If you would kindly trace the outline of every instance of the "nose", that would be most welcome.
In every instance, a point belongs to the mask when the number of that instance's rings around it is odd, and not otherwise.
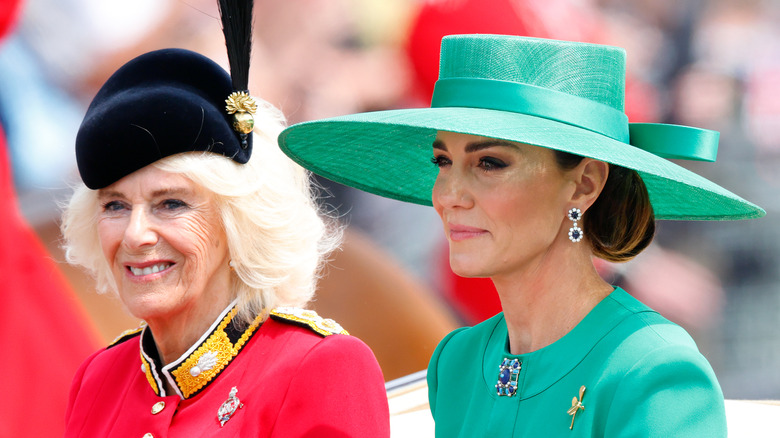
[[[435,209],[440,212],[444,209],[463,208],[469,208],[473,206],[473,198],[469,192],[467,182],[464,176],[452,170],[445,172],[440,172],[436,179],[433,189],[432,195],[432,199]]]
[[[124,241],[127,246],[131,248],[141,248],[145,246],[154,246],[157,242],[158,236],[152,225],[149,215],[144,208],[134,208],[131,213],[127,227],[124,234]]]

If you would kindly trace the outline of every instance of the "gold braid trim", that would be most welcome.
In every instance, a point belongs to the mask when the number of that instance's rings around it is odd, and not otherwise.
[[[262,317],[258,316],[244,332],[234,345],[233,345],[224,330],[236,314],[238,309],[234,308],[228,313],[215,330],[181,365],[171,372],[185,399],[195,393],[205,386],[221,372],[240,351],[262,321]],[[200,367],[201,358],[209,362],[209,367]],[[192,371],[197,366],[197,372]]]
[[[144,372],[147,379],[155,394],[160,395],[160,390],[154,377],[151,371],[150,365],[144,356],[142,351],[141,354],[141,361],[144,368]]]
[[[279,307],[270,312],[271,315],[281,319],[297,322],[324,336],[339,334],[349,335],[349,333],[345,330],[338,323],[331,319],[325,319],[318,315],[315,311],[292,307]]]
[[[146,327],[146,323],[142,323],[139,327],[133,329],[129,329],[124,331],[113,340],[109,345],[110,348],[129,339],[135,335],[139,333]]]

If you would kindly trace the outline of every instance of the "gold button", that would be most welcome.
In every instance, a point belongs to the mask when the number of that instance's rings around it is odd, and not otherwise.
[[[154,416],[155,415],[161,412],[165,407],[165,402],[163,401],[159,401],[152,406],[151,412]],[[151,434],[146,434],[149,435],[151,438]]]
[[[154,438],[153,434],[149,433],[147,433],[142,437],[145,438]]]

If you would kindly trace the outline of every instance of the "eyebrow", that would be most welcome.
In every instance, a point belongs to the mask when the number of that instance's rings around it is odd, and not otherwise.
[[[122,194],[116,191],[112,190],[111,190],[102,189],[98,190],[98,199],[117,197],[122,197]]]
[[[465,153],[473,153],[485,149],[498,146],[503,147],[509,147],[517,149],[517,145],[511,142],[498,139],[488,139],[484,140],[478,141],[468,143],[465,148]],[[445,151],[448,150],[444,142],[439,139],[435,139],[432,145],[433,149],[437,149]]]
[[[172,188],[159,189],[151,193],[153,198],[168,196],[177,195],[181,195],[191,193],[189,189],[182,187],[176,187]]]

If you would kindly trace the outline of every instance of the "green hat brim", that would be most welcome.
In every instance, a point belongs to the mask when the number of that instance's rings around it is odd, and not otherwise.
[[[556,121],[513,112],[474,108],[447,107],[410,109],[370,112],[301,123],[289,127],[279,135],[279,146],[294,161],[315,173],[337,182],[388,198],[431,206],[431,194],[438,170],[430,161],[433,156],[432,145],[438,131],[447,131],[495,138],[554,149],[592,158],[635,170],[639,173],[647,187],[656,218],[679,220],[730,220],[756,218],[766,215],[764,210],[710,181],[670,161],[638,148],[591,131]]]

